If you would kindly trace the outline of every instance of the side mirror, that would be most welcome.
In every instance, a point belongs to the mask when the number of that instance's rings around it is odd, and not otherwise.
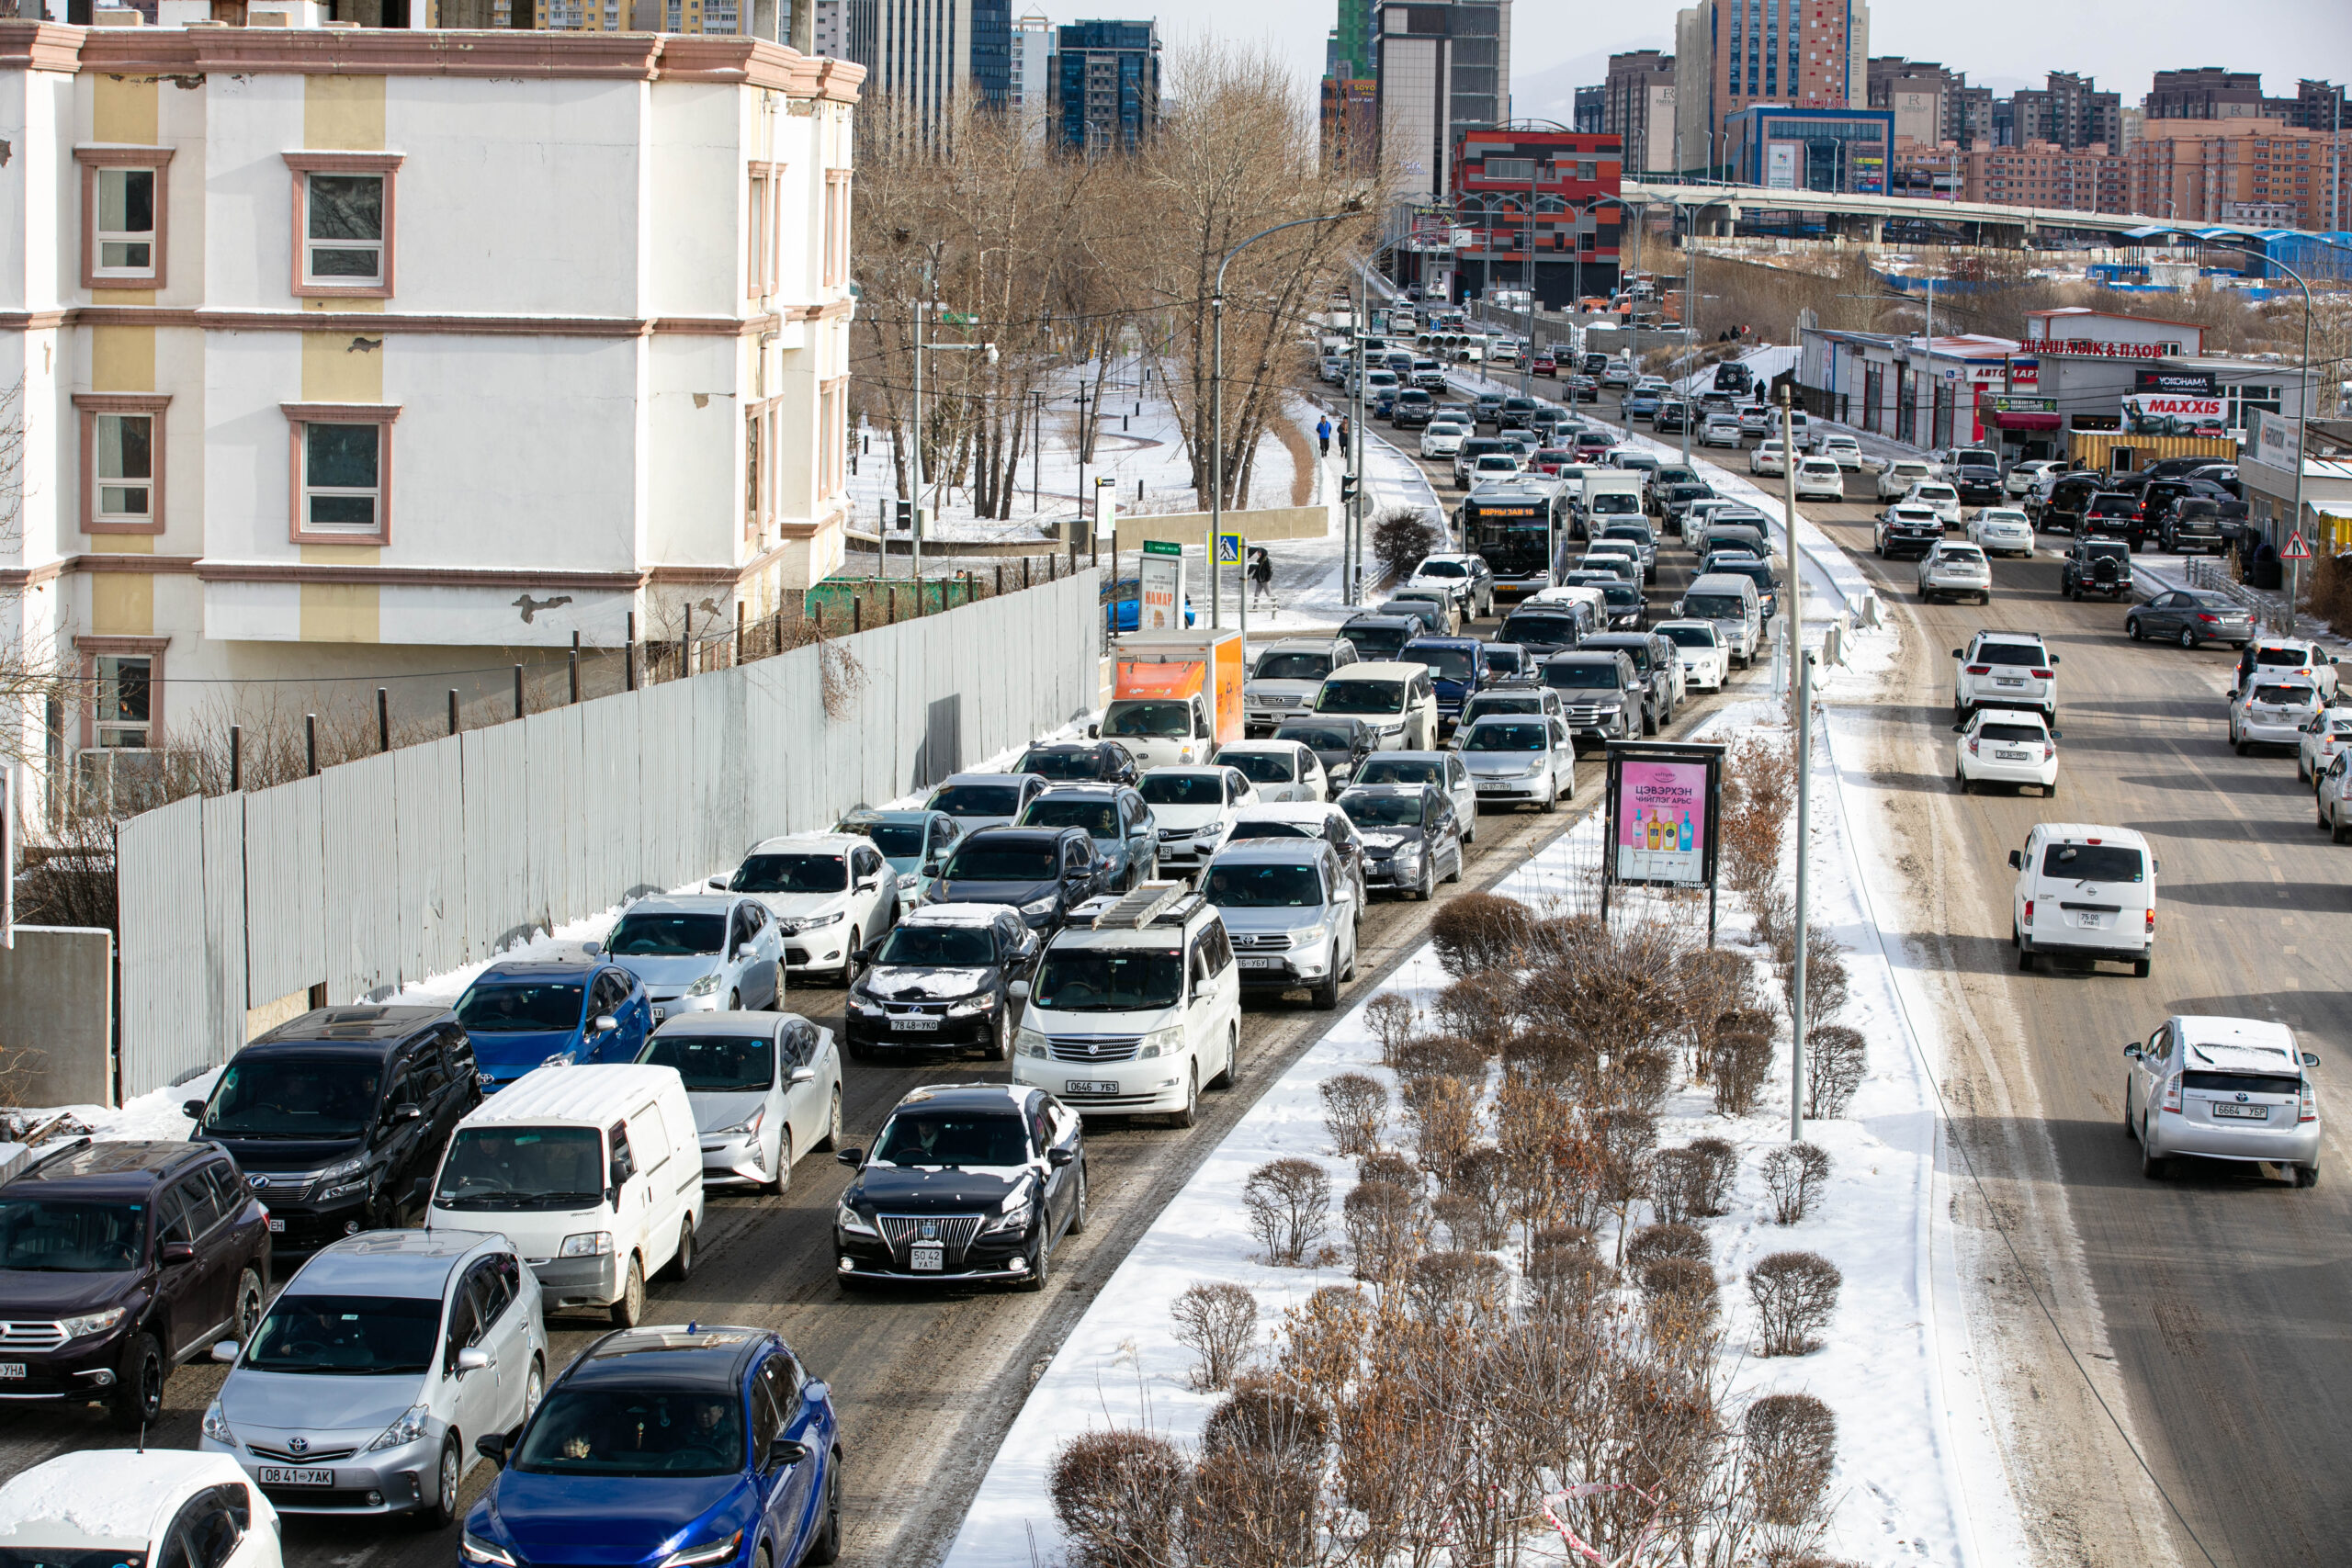
[[[1963,734],[1966,730],[1967,726],[1963,723],[1951,726],[1951,733],[1957,734]]]
[[[1031,990],[1029,982],[1024,979],[1015,979],[1007,986],[1008,994],[1012,999],[1024,1002],[1030,998]]]
[[[1963,657],[1963,650],[1955,647],[1951,653],[1951,657],[1956,660]]]
[[[405,1196],[404,1202],[412,1205],[424,1202],[428,1200],[431,1190],[431,1177],[419,1177],[410,1186]]]
[[[824,1403],[830,1399],[830,1384],[821,1379],[811,1379],[802,1385],[800,1399],[804,1406],[814,1406]]]
[[[2063,659],[2054,653],[2050,655],[2050,662],[2053,667],[2063,662]]]
[[[772,1442],[765,1457],[765,1469],[782,1469],[797,1465],[807,1457],[808,1450],[803,1444],[780,1436]]]
[[[241,1348],[237,1341],[228,1339],[216,1342],[210,1348],[210,1359],[216,1362],[232,1365],[236,1359]]]
[[[796,1086],[815,1081],[816,1074],[812,1067],[804,1066],[793,1068],[786,1079],[787,1084]]]
[[[603,944],[599,942],[593,941],[582,943],[582,951],[584,955],[591,957],[598,956],[603,951]]]
[[[612,1014],[600,1014],[593,1021],[593,1029],[599,1033],[606,1033],[616,1032],[618,1026],[616,1019]]]
[[[2022,851],[2013,850],[2007,853],[2007,863],[2012,869],[2022,869]]]
[[[2063,731],[2053,729],[2046,731],[2051,740],[2054,741],[2064,739],[2064,735]]]
[[[852,1146],[840,1149],[836,1153],[837,1163],[845,1166],[854,1168],[864,1164],[865,1150],[861,1147]]]
[[[198,1255],[192,1243],[182,1241],[168,1241],[162,1245],[159,1254],[159,1261],[166,1266],[192,1262]]]
[[[1086,733],[1089,739],[1100,739],[1100,728],[1099,724],[1089,724]]]
[[[707,886],[711,891],[728,891],[728,879],[723,877],[712,877],[707,879]]]
[[[520,1432],[519,1427],[513,1431],[486,1433],[478,1437],[475,1445],[477,1453],[503,1468],[514,1438]]]
[[[394,1108],[391,1118],[394,1123],[403,1123],[419,1120],[423,1117],[422,1108],[413,1104],[403,1104]]]
[[[941,874],[943,863],[938,860],[934,859],[924,862],[922,869],[922,874],[928,877],[936,877]]]
[[[1046,1156],[1049,1166],[1055,1168],[1061,1168],[1071,1165],[1076,1160],[1076,1151],[1065,1146],[1056,1146],[1048,1149]]]
[[[2315,1053],[2304,1052],[2300,1054],[2301,1065],[2307,1067],[2315,1066],[2320,1064],[2320,1056]]]
[[[181,1109],[183,1113],[191,1120],[201,1122],[206,1103],[200,1100],[190,1100],[183,1102]]]
[[[487,1369],[490,1365],[490,1359],[487,1351],[479,1347],[466,1347],[458,1350],[454,1359],[453,1371],[460,1378],[471,1372]]]
[[[2127,1058],[2139,1059],[2143,1055],[2143,1044],[2135,1041],[2127,1043],[2122,1046],[2122,1053]]]

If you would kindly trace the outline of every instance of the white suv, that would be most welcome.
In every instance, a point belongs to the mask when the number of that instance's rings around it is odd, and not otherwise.
[[[786,835],[755,843],[731,878],[710,880],[712,889],[753,894],[768,908],[785,940],[786,970],[794,974],[837,973],[844,985],[852,976],[860,949],[895,924],[899,912],[897,881],[872,840],[847,833]]]
[[[2057,704],[2054,672],[2059,658],[2048,650],[2039,634],[1987,631],[1980,631],[1967,646],[1951,650],[1957,662],[1953,707],[1955,723],[1964,722],[1971,711],[1986,706],[2034,709],[2054,721]]]
[[[1835,459],[1825,457],[1808,457],[1800,461],[1797,467],[1794,489],[1797,500],[1816,499],[1841,502],[1845,499],[1843,469]]]
[[[2134,830],[2090,824],[2044,822],[2030,829],[2022,850],[2009,852],[2008,863],[2018,873],[2013,892],[2013,937],[2019,970],[2032,971],[2039,957],[2058,953],[2085,961],[2103,959],[2132,964],[2138,978],[2149,976],[2155,921],[2155,877],[2160,868],[2143,836]]]
[[[1817,437],[1815,445],[1816,455],[1833,460],[1842,470],[1860,471],[1863,466],[1863,455],[1857,439],[1849,434],[1824,433]]]
[[[1025,1004],[1015,1044],[1012,1082],[1044,1089],[1082,1114],[1169,1114],[1180,1128],[1194,1124],[1200,1089],[1229,1086],[1238,1072],[1240,987],[1234,950],[1216,908],[1176,882],[1148,882],[1115,898],[1102,897],[1080,905],[1039,957],[1033,980],[1012,982],[1011,991]]]
[[[1761,441],[1750,454],[1750,472],[1756,475],[1781,475],[1785,472],[1786,452],[1782,440],[1778,437],[1770,437]]]
[[[1958,529],[1962,524],[1961,502],[1957,489],[1942,480],[1923,480],[1913,484],[1903,499],[1905,504],[1925,506],[1934,510],[1947,529]]]
[[[1933,478],[1933,470],[1925,460],[1895,459],[1888,464],[1879,474],[1877,487],[1878,497],[1883,500],[1895,500],[1906,497],[1915,484]]]

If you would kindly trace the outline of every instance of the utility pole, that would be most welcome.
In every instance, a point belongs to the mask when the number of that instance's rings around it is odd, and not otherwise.
[[[1695,288],[1695,226],[1685,223],[1686,284],[1683,311],[1686,348],[1683,365],[1686,378],[1694,375],[1695,334],[1697,299]],[[1687,470],[1690,463],[1690,427],[1698,403],[1694,390],[1686,388],[1683,397],[1683,415],[1681,421],[1681,461]]]
[[[1792,965],[1791,982],[1792,1043],[1790,1136],[1792,1143],[1803,1139],[1805,1031],[1804,994],[1806,971],[1810,782],[1810,662],[1804,643],[1797,531],[1792,384],[1784,384],[1781,398],[1783,447],[1786,623],[1794,714],[1797,814]]]
[[[910,486],[912,502],[910,511],[910,579],[920,581],[924,494],[922,415],[924,324],[930,305],[927,298],[914,302]],[[924,294],[929,295],[930,273],[926,267]],[[888,576],[885,562],[876,576]]]
[[[1521,397],[1532,397],[1532,361],[1533,354],[1535,317],[1534,278],[1535,275],[1535,213],[1543,160],[1541,148],[1531,155],[1530,188],[1525,225],[1525,333],[1520,357],[1521,367]]]
[[[1363,536],[1363,460],[1364,423],[1363,383],[1365,369],[1364,327],[1368,318],[1367,285],[1360,270],[1358,276],[1356,310],[1354,316],[1354,358],[1348,421],[1348,437],[1342,457],[1347,471],[1354,481],[1350,514],[1351,544],[1343,561],[1343,604],[1355,604],[1362,603],[1362,565]]]

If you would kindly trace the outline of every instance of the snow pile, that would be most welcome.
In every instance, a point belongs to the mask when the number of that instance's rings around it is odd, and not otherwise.
[[[154,1528],[198,1486],[246,1479],[229,1455],[160,1449],[134,1450],[86,1450],[62,1455],[13,1476],[0,1490],[0,1542],[36,1551],[84,1545],[145,1548]]]

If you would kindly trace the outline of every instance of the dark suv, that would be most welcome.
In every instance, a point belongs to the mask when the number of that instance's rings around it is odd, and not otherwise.
[[[197,1122],[190,1137],[229,1149],[269,1211],[269,1230],[285,1250],[309,1251],[347,1235],[398,1224],[403,1209],[421,1200],[458,1122],[481,1102],[481,1083],[470,1041],[452,1010],[445,1008],[356,1005],[313,1010],[263,1034],[233,1055],[206,1100],[188,1100],[182,1109]]]
[[[2094,473],[2079,472],[2066,475],[2053,483],[2048,495],[2036,506],[2030,507],[2037,528],[2046,531],[2077,532],[2084,513],[2091,500],[2105,488],[2105,476]]]
[[[2130,596],[2132,591],[2132,569],[2130,556],[2131,547],[2126,541],[2114,538],[2077,537],[2062,565],[2061,594],[2078,602],[2089,594],[2119,600]]]
[[[215,1146],[180,1142],[97,1142],[85,1138],[47,1153],[0,1190],[0,1314],[6,1320],[0,1348],[0,1401],[107,1403],[119,1426],[136,1429],[159,1418],[168,1371],[229,1336],[243,1340],[260,1321],[272,1252],[266,1209],[252,1198],[232,1158]]]
[[[1615,651],[1628,656],[1646,688],[1644,732],[1655,734],[1673,721],[1681,682],[1679,656],[1673,644],[1661,632],[1604,632],[1579,644],[1578,651]]]
[[[2146,511],[2139,496],[2126,491],[2101,491],[2094,494],[2085,506],[2076,531],[2079,536],[2124,539],[2134,551],[2140,548],[2144,536]]]
[[[1581,650],[1556,655],[1545,661],[1539,678],[1542,684],[1558,691],[1566,719],[1574,737],[1579,741],[1589,738],[1599,741],[1637,739],[1643,732],[1646,700],[1645,684],[1634,669],[1630,657],[1622,651],[1587,652]]]

